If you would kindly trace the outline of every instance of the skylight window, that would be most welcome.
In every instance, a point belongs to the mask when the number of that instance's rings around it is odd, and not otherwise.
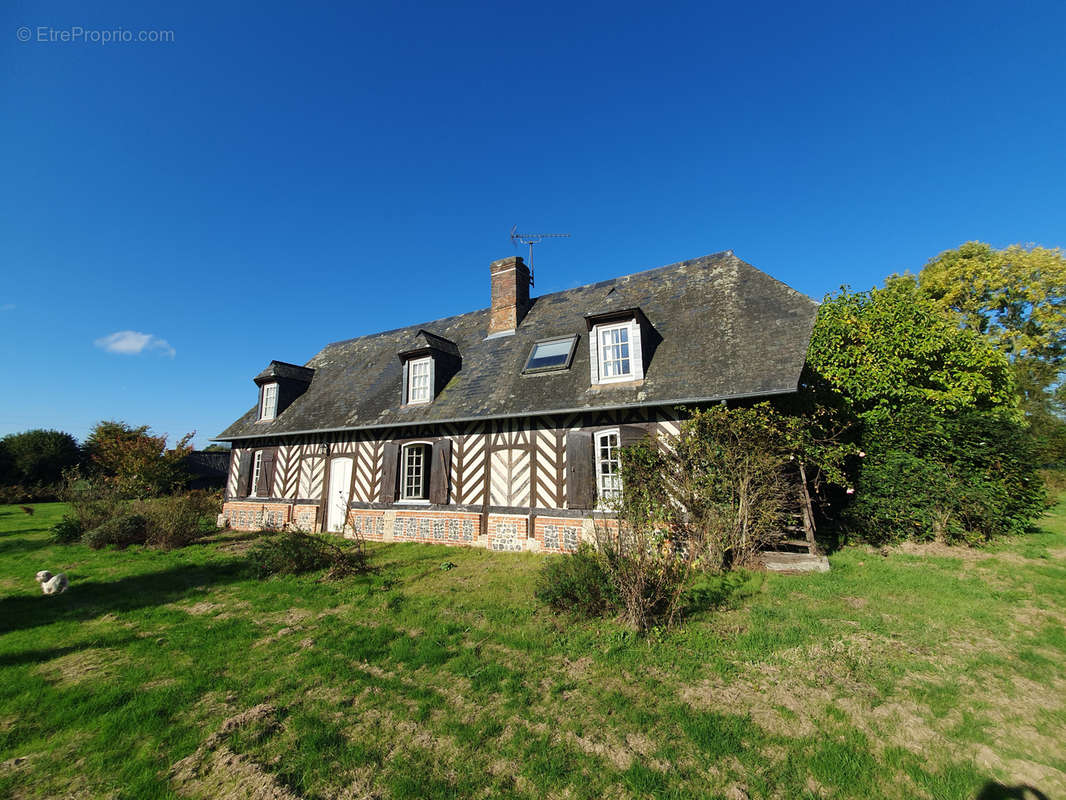
[[[569,367],[577,337],[567,337],[558,339],[546,340],[535,343],[532,348],[524,370],[526,372],[535,372],[565,369]]]

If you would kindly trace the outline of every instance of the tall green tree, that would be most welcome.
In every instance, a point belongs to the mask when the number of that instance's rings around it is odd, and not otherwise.
[[[1066,254],[1059,248],[1013,245],[1004,249],[996,249],[985,243],[974,241],[944,252],[926,264],[918,276],[920,288],[933,299],[939,307],[954,312],[964,326],[985,336],[1012,360],[1035,360],[1061,366],[1066,358]]]
[[[819,312],[807,359],[814,376],[838,394],[854,414],[882,416],[912,404],[928,406],[941,413],[951,413],[966,409],[993,410],[1010,414],[1015,406],[1015,386],[1007,358],[976,332],[958,326],[938,308],[934,300],[922,292],[911,276],[891,278],[884,288],[863,292],[842,291],[838,296],[826,299]]]
[[[1043,509],[1043,487],[1036,471],[1031,441],[1020,414],[1012,369],[1008,357],[983,334],[960,324],[919,287],[914,276],[891,278],[884,288],[827,298],[819,310],[808,357],[808,382],[832,405],[853,416],[862,456],[856,463],[855,495],[845,517],[849,527],[863,538],[877,542],[911,538],[939,538],[974,542],[1021,530]]]
[[[964,327],[979,332],[1008,357],[1013,369],[1015,385],[1037,449],[1037,457],[1042,465],[1066,464],[1066,385],[1063,380],[1066,367],[1066,254],[1060,248],[1014,245],[1000,250],[981,242],[968,242],[957,249],[945,251],[927,263],[918,276],[920,288]]]
[[[76,440],[70,434],[55,430],[35,429],[0,438],[0,469],[4,473],[3,478],[6,483],[30,486],[43,486],[58,483],[64,470],[76,466],[82,457]]]

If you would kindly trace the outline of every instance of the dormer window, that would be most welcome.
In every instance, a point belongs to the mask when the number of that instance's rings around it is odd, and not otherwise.
[[[433,361],[431,356],[408,361],[408,404],[428,403],[432,398],[432,385]]]
[[[645,354],[642,347],[647,320],[638,308],[587,317],[590,336],[590,378],[593,385],[638,381],[644,379],[644,364]]]
[[[454,376],[461,366],[461,359],[458,348],[453,342],[421,329],[411,340],[408,348],[398,353],[402,366],[402,394],[401,405],[414,406],[432,403],[438,394]]]
[[[266,383],[261,388],[260,412],[259,417],[260,421],[272,420],[276,417],[278,396],[278,383]]]
[[[597,341],[599,349],[600,382],[627,379],[631,379],[633,375],[632,366],[630,334],[631,323],[613,325],[597,327]]]

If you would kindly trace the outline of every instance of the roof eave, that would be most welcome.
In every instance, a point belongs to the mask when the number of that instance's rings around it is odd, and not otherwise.
[[[559,409],[530,411],[526,413],[494,414],[431,420],[424,419],[364,425],[253,434],[213,437],[210,441],[229,442],[253,439],[274,438],[294,436],[432,425],[453,424],[489,420],[617,410],[640,407],[693,405],[792,394],[799,390],[795,388],[712,396],[601,405]]]

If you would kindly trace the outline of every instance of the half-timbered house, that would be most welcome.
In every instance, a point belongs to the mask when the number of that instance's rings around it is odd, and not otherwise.
[[[685,408],[780,395],[797,390],[817,304],[728,252],[724,252],[531,299],[529,270],[520,257],[507,258],[490,264],[491,306],[482,310],[331,344],[302,366],[274,361],[253,378],[259,395],[255,406],[216,438],[233,443],[223,516],[236,529],[280,528],[287,525],[385,540],[480,546],[506,551],[571,551],[591,529],[592,519],[620,489],[618,448],[649,433],[667,438],[676,433]]]

